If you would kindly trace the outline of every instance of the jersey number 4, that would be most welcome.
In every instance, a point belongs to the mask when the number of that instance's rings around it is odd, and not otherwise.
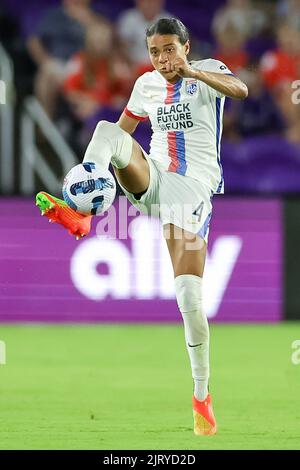
[[[201,218],[203,210],[204,205],[204,201],[202,201],[196,208],[193,212],[192,214],[197,217],[199,223],[201,220]]]

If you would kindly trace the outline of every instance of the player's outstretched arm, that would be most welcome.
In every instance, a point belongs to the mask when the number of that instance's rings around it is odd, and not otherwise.
[[[248,88],[241,80],[234,76],[215,72],[210,72],[199,70],[194,68],[188,63],[182,59],[177,59],[162,66],[165,71],[176,71],[180,77],[189,78],[200,80],[217,91],[228,97],[238,99],[245,99],[248,95]]]
[[[243,99],[247,98],[248,94],[248,89],[246,85],[238,78],[234,76],[220,73],[213,72],[209,72],[197,70],[193,70],[193,77],[204,82],[209,86],[228,97],[238,99]]]

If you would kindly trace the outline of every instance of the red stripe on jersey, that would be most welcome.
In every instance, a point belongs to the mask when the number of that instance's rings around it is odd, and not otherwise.
[[[165,100],[165,104],[168,104],[173,103],[174,98],[174,94],[175,90],[174,89],[174,85],[168,83],[167,86],[167,95]]]
[[[140,121],[145,121],[149,118],[147,116],[145,117],[138,116],[134,114],[130,111],[129,111],[127,107],[125,107],[124,112],[127,116],[137,120]]]
[[[175,131],[173,132],[168,132],[167,136],[168,142],[168,149],[169,157],[171,158],[171,162],[169,166],[168,171],[172,172],[176,172],[177,169],[179,165],[179,161],[178,156],[176,142],[176,133]]]

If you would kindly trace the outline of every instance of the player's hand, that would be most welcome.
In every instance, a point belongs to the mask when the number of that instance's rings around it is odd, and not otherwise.
[[[187,78],[194,78],[194,69],[190,66],[188,62],[187,63],[184,59],[178,58],[171,62],[170,61],[165,64],[162,69],[165,72],[170,72],[175,71],[180,77]]]

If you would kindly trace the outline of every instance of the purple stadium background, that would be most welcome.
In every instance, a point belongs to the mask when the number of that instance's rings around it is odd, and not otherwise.
[[[78,242],[70,237],[59,227],[50,225],[39,213],[32,200],[2,199],[0,203],[0,254],[1,260],[0,283],[0,321],[5,322],[174,322],[182,321],[174,300],[171,265],[162,239],[155,240],[151,231],[157,229],[157,222],[144,217],[128,217],[127,223],[139,224],[140,232],[133,239],[98,239],[94,226],[90,236]],[[244,199],[215,197],[209,243],[209,252],[206,271],[205,300],[206,310],[211,321],[222,322],[275,322],[282,319],[282,206],[280,201],[268,199]]]

